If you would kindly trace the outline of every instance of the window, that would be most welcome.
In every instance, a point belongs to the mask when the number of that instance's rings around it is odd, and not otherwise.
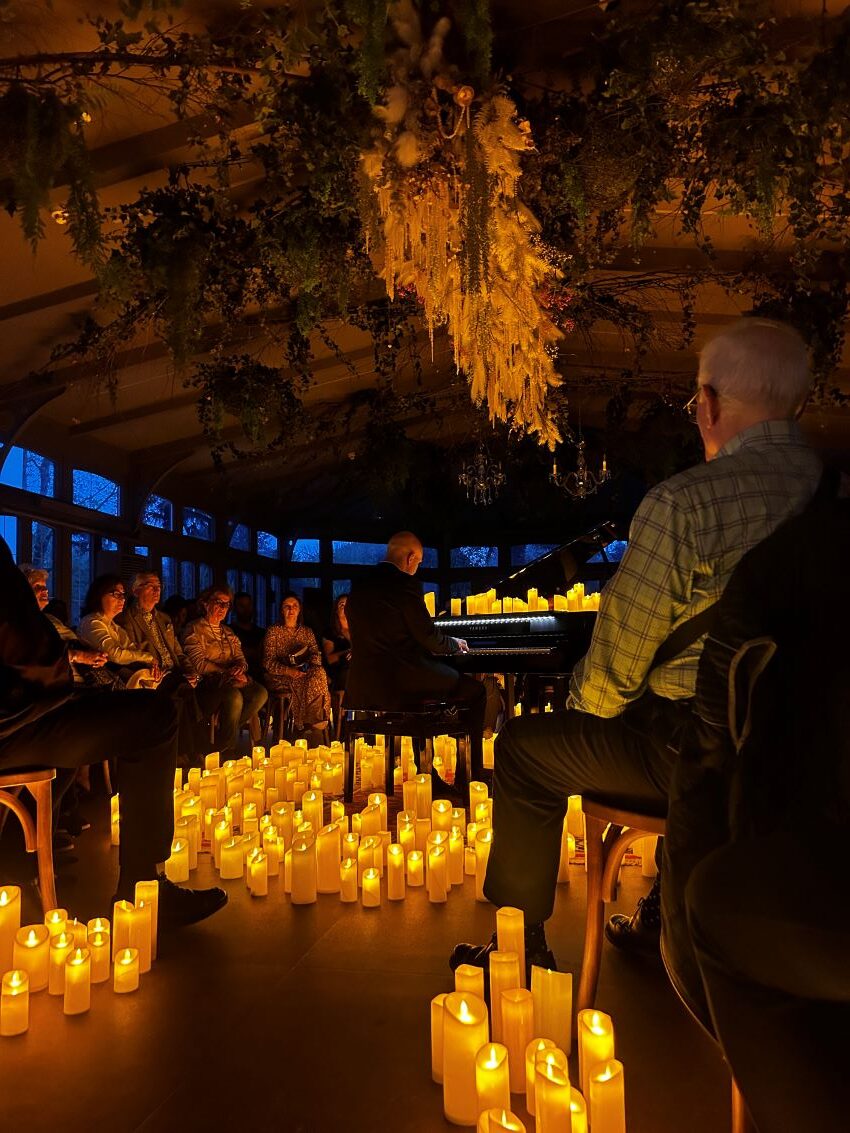
[[[175,558],[170,556],[162,556],[161,561],[161,573],[162,597],[166,598],[179,593],[177,579],[177,566]]]
[[[334,541],[332,545],[332,556],[335,563],[366,565],[374,565],[384,560],[386,553],[386,543],[375,543],[340,541]]]
[[[71,599],[69,615],[71,624],[76,626],[79,622],[82,608],[86,593],[93,577],[93,566],[92,537],[89,533],[73,532],[71,536]]]
[[[31,560],[34,566],[49,571],[48,585],[52,584],[53,578],[54,562],[55,534],[53,528],[43,523],[34,521],[31,525]]]
[[[498,566],[498,548],[494,546],[465,546],[451,549],[450,564],[452,568],[463,568],[468,567],[481,568]]]
[[[55,488],[55,466],[54,462],[30,450],[14,446],[9,451],[0,471],[0,483],[16,488],[23,489],[44,496],[53,497]]]
[[[173,529],[173,505],[169,500],[152,493],[147,497],[142,514],[142,523],[148,526],[168,530]]]
[[[106,552],[114,552],[118,551],[118,545],[117,541],[104,537],[100,538],[100,550]]]
[[[202,591],[213,585],[214,581],[213,568],[208,564],[202,562],[199,566],[199,590]]]
[[[17,525],[18,521],[16,517],[8,515],[0,515],[0,535],[8,545],[13,558],[16,562],[18,555],[17,548]]]
[[[291,562],[319,562],[320,558],[320,545],[318,539],[296,539],[293,544]]]
[[[231,568],[226,571],[226,579],[228,587],[235,593],[239,589],[238,582],[238,571]]]
[[[332,584],[332,592],[334,601],[342,594],[348,594],[351,589],[351,579],[335,579]]]
[[[145,545],[134,545],[134,554],[145,558],[149,557],[149,546]]]
[[[604,553],[599,552],[586,561],[589,563],[614,562],[620,562],[622,559],[627,547],[627,540],[614,540],[606,545]]]
[[[464,598],[468,596],[473,592],[471,581],[463,581],[457,582],[455,581],[450,583],[450,596],[453,598]]]
[[[213,516],[199,509],[191,507],[184,507],[183,512],[182,534],[191,537],[212,541],[214,537],[214,521]]]
[[[232,549],[236,549],[244,551],[250,550],[251,542],[250,530],[247,525],[238,523],[233,526],[230,538],[229,545]]]
[[[514,567],[524,566],[545,554],[556,549],[560,545],[544,544],[526,544],[511,547],[511,566]]]
[[[72,469],[72,502],[79,506],[102,513],[116,516],[120,514],[120,489],[118,483],[108,478],[83,469]]]
[[[257,530],[257,553],[263,557],[272,558],[278,558],[279,552],[279,540],[276,536],[264,531]]]
[[[254,578],[252,573],[244,571],[239,572],[239,590],[247,593],[253,597],[254,595]]]
[[[182,595],[187,598],[194,598],[196,595],[195,580],[195,566],[194,562],[184,561],[180,563],[180,590]]]
[[[271,600],[272,608],[275,612],[279,609],[283,591],[282,582],[280,575],[272,575],[270,582]],[[273,618],[269,620],[275,620]]]
[[[266,626],[267,604],[267,594],[268,586],[267,581],[262,574],[257,574],[256,579],[255,608],[255,619],[258,626]]]
[[[290,578],[289,583],[289,588],[296,593],[303,602],[303,590],[312,588],[319,589],[322,581],[318,578]]]

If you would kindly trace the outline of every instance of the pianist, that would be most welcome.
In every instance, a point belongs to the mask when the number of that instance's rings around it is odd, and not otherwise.
[[[701,646],[710,616],[704,614],[719,597],[737,561],[787,518],[805,508],[822,475],[819,458],[805,445],[796,422],[810,385],[805,345],[793,329],[766,319],[741,319],[718,334],[701,353],[696,392],[687,407],[699,429],[707,461],[649,490],[633,520],[627,552],[603,596],[589,651],[573,672],[567,712],[512,719],[498,736],[495,754],[493,840],[484,892],[493,904],[523,908],[526,920],[526,946],[529,962],[555,965],[542,927],[553,911],[562,824],[569,794],[589,794],[664,816],[677,736],[689,715]],[[607,933],[619,946],[656,950],[660,932],[659,893],[656,885],[632,917],[613,918]],[[486,967],[495,939],[485,946],[457,945],[450,966],[471,963]]]
[[[416,710],[427,699],[442,699],[468,708],[473,779],[481,776],[483,768],[482,734],[486,704],[485,686],[440,661],[436,655],[450,655],[467,651],[466,641],[445,635],[435,625],[424,604],[421,584],[413,579],[424,556],[421,541],[410,532],[399,532],[390,539],[384,561],[374,566],[366,577],[354,581],[347,606],[352,648],[352,658],[346,695],[346,707],[392,710]],[[459,765],[453,790],[432,771],[434,798],[458,798],[466,781],[466,771]]]

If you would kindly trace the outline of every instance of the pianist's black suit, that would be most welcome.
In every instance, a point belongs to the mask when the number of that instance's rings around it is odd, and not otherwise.
[[[381,562],[368,575],[354,582],[347,604],[347,615],[351,632],[352,658],[346,694],[346,705],[350,707],[388,709],[415,709],[427,698],[443,698],[461,702],[469,707],[473,775],[479,777],[482,769],[481,739],[487,694],[482,684],[439,661],[435,655],[448,655],[459,652],[456,640],[442,633],[434,624],[424,604],[421,583],[389,562]]]

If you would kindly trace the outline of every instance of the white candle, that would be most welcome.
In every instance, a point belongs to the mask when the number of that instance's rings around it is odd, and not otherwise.
[[[231,837],[222,841],[220,848],[220,875],[223,880],[241,878],[244,873],[244,856],[241,838],[237,837]]]
[[[483,1000],[484,996],[484,969],[474,965],[464,964],[458,966],[455,970],[455,992],[471,994]]]
[[[51,938],[65,931],[68,918],[67,910],[59,908],[48,910],[44,917],[44,922],[49,932]]]
[[[432,803],[431,814],[431,821],[432,831],[449,831],[451,827],[452,810],[452,806],[450,802],[444,799],[438,799]]]
[[[463,830],[458,826],[452,826],[449,835],[449,881],[452,886],[463,884],[464,874],[464,852],[465,848]]]
[[[572,989],[572,973],[544,969],[535,965],[531,972],[531,990],[534,1003],[534,1033],[542,1038],[552,1039],[557,1047],[569,1054],[571,1049]]]
[[[267,859],[267,873],[270,878],[279,876],[281,862],[285,851],[283,840],[277,833],[276,828],[269,826],[263,833],[262,843]]]
[[[520,975],[518,987],[527,987],[527,978],[525,959],[525,947],[524,914],[522,910],[506,906],[497,910],[496,917],[497,939],[497,947],[499,951],[516,953],[519,959]]]
[[[293,905],[300,905],[316,903],[317,898],[317,866],[315,844],[302,837],[293,841],[291,865],[291,900]]]
[[[485,1045],[476,1053],[476,1084],[478,1111],[493,1109],[510,1110],[510,1095],[509,1052],[507,1047],[499,1043],[490,1043]]]
[[[16,934],[13,952],[13,968],[26,971],[29,977],[29,986],[31,994],[47,988],[49,981],[49,930],[44,924],[22,926]]]
[[[519,958],[516,952],[502,952],[497,949],[490,953],[489,963],[492,1030],[492,1037],[494,1041],[502,1042],[502,992],[519,987]]]
[[[446,994],[442,993],[431,999],[431,1048],[432,1080],[436,1083],[441,1084],[443,1080],[443,1064],[444,1006]]]
[[[476,876],[476,856],[475,849],[467,846],[464,850],[464,876]]]
[[[110,971],[110,937],[108,932],[101,930],[89,931],[88,938],[88,947],[91,958],[91,983],[97,983],[104,982],[109,979]]]
[[[16,935],[21,926],[21,894],[19,886],[7,885],[0,888],[0,973],[7,971],[12,965],[15,940]]]
[[[478,832],[475,838],[476,871],[475,876],[475,890],[476,900],[486,903],[487,899],[483,890],[493,833],[489,828]]]
[[[590,1125],[594,1133],[625,1133],[626,1128],[625,1117],[624,1081],[623,1064],[614,1058],[591,1069],[589,1080],[589,1111]]]
[[[424,885],[424,859],[423,852],[419,850],[413,850],[408,853],[407,858],[407,882],[412,888]]]
[[[379,907],[381,903],[380,874],[376,868],[372,867],[365,870],[362,880],[361,899],[364,908]]]
[[[432,799],[432,785],[430,775],[420,774],[415,778],[416,788],[416,813],[418,819],[430,819]]]
[[[443,1099],[445,1116],[452,1124],[475,1125],[478,1115],[475,1063],[475,1055],[488,1041],[488,1016],[486,1004],[477,997],[455,993],[446,994],[444,1005]]]
[[[113,977],[113,988],[116,993],[124,994],[136,991],[139,986],[139,959],[137,949],[127,947],[119,952],[115,959]]]
[[[571,1090],[568,1073],[566,1053],[556,1049],[547,1051],[536,1060],[535,1087],[536,1133],[571,1133],[571,1115],[570,1104]]]
[[[85,1013],[90,1009],[91,967],[91,957],[89,949],[77,947],[66,957],[64,980],[64,1014],[73,1015]]]
[[[469,810],[470,816],[474,816],[476,812],[476,808],[479,804],[487,802],[488,796],[488,789],[485,783],[478,781],[471,781],[469,784],[469,799],[470,803]]]
[[[141,900],[134,908],[130,926],[129,947],[137,949],[139,956],[139,964],[140,974],[150,971],[152,959],[152,907]]]
[[[406,891],[405,878],[405,859],[403,847],[397,843],[389,846],[387,853],[387,894],[389,900],[395,901],[404,899]]]
[[[189,877],[189,848],[187,840],[178,838],[172,844],[170,857],[165,861],[165,876],[174,883],[185,882]]]
[[[29,1024],[29,976],[26,971],[16,968],[3,974],[0,986],[0,1036],[15,1036],[27,1031]]]
[[[477,1133],[526,1133],[526,1127],[519,1117],[508,1109],[503,1107],[485,1110],[480,1115],[477,1129]]]
[[[509,1053],[510,1077],[510,1089],[512,1093],[525,1093],[526,1083],[524,1059],[526,1049],[533,1036],[533,1004],[531,992],[524,988],[514,988],[501,992],[502,1040]]]
[[[359,845],[357,854],[358,860],[358,879],[362,887],[362,879],[366,869],[377,867],[376,855],[381,849],[380,839],[370,835],[362,839]]]
[[[49,965],[48,994],[53,995],[63,995],[65,987],[65,960],[74,948],[74,934],[64,931],[50,938],[49,953]]]
[[[339,830],[336,824],[332,823],[321,828],[318,833],[316,841],[317,869],[317,889],[319,893],[334,893],[339,892],[340,882],[340,863],[341,859]]]
[[[585,1099],[589,1099],[589,1085],[591,1069],[599,1063],[606,1063],[615,1058],[615,1041],[612,1019],[606,1014],[593,1009],[585,1009],[578,1012],[577,1019],[577,1031],[579,1062],[580,1089]]]
[[[541,1038],[535,1038],[530,1041],[526,1049],[525,1056],[526,1088],[526,1108],[531,1116],[535,1114],[535,1087],[536,1063],[539,1056],[549,1051],[556,1049],[556,1045],[551,1039]]]
[[[570,1093],[570,1105],[572,1125],[571,1133],[588,1133],[588,1120],[586,1104],[584,1098],[578,1090],[573,1087]]]
[[[261,849],[254,849],[248,859],[248,888],[253,897],[268,896],[268,860],[266,855]]]
[[[340,870],[340,898],[342,902],[351,903],[357,901],[357,862],[355,858],[346,857],[341,863]]]
[[[429,851],[428,856],[428,886],[429,900],[433,903],[444,903],[447,898],[447,854],[442,845],[433,845]]]

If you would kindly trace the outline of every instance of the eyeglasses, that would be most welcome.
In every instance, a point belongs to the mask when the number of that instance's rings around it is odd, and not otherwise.
[[[219,609],[228,609],[231,605],[231,601],[224,601],[218,600],[211,603],[212,608]]]
[[[700,394],[703,390],[715,397],[718,396],[712,386],[702,382],[694,394],[684,406],[683,409],[685,414],[692,423],[696,423]]]
[[[108,594],[117,600],[126,600],[126,595],[124,591],[112,590],[114,591],[107,592]]]
[[[143,585],[140,589],[147,589],[159,592],[161,591],[161,585],[158,583],[150,582]]]

